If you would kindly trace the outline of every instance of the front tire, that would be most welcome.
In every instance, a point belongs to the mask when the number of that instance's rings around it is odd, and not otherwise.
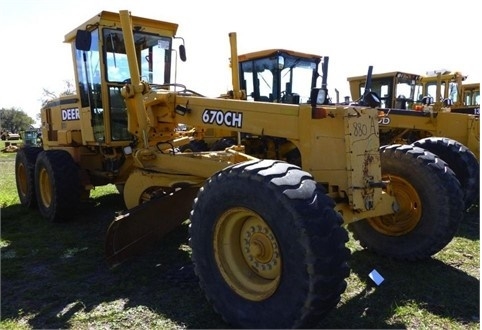
[[[73,218],[80,202],[81,192],[80,176],[78,167],[69,153],[62,150],[50,150],[41,152],[37,158],[35,169],[36,196],[40,213],[45,218],[53,222],[64,222]]]
[[[15,169],[16,185],[19,198],[21,205],[32,209],[37,207],[37,202],[35,192],[35,165],[37,156],[43,149],[36,147],[25,147],[27,148],[22,148],[17,151],[15,162]]]
[[[342,226],[342,217],[333,209],[334,203],[315,182],[310,174],[293,165],[281,161],[267,160],[255,160],[236,165],[214,174],[199,191],[191,214],[190,241],[195,270],[207,298],[226,322],[237,328],[286,328],[315,326],[323,316],[335,307],[346,287],[345,279],[349,274],[348,262],[349,250],[344,246],[348,239],[347,232]]]
[[[423,149],[409,145],[393,145],[380,147],[382,172],[383,177],[391,182],[391,189],[396,198],[399,205],[399,211],[394,214],[361,220],[350,224],[349,228],[362,246],[380,255],[402,260],[416,260],[428,258],[442,249],[453,239],[462,218],[464,206],[463,195],[460,184],[454,173],[443,160],[432,153]]]

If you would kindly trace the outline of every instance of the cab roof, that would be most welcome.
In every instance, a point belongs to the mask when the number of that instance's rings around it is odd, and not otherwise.
[[[75,40],[77,30],[86,30],[90,31],[99,26],[108,26],[114,28],[121,28],[120,21],[120,14],[108,11],[102,11],[96,15],[65,35],[64,42],[69,43]],[[177,33],[178,24],[135,16],[131,16],[132,22],[134,29],[141,29],[142,31],[169,36],[173,36]]]
[[[238,61],[241,62],[274,56],[283,54],[287,54],[291,56],[298,57],[311,60],[320,60],[323,56],[312,54],[304,53],[296,51],[284,49],[268,49],[266,50],[262,50],[254,52],[238,55]]]
[[[372,74],[372,78],[385,78],[396,77],[414,79],[418,80],[421,76],[417,74],[410,73],[398,71],[393,71],[391,72]],[[348,77],[347,80],[349,81],[360,80],[364,80],[366,79],[366,75],[361,75],[363,76],[358,76]]]

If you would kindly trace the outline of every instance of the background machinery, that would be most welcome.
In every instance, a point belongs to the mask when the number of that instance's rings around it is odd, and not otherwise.
[[[435,136],[451,138],[468,147],[479,160],[480,156],[480,146],[479,119],[477,107],[481,105],[465,103],[462,81],[466,78],[460,73],[456,72],[423,76],[398,71],[376,74],[371,76],[369,89],[380,95],[381,103],[380,107],[384,114],[384,119],[380,121],[382,144],[391,143],[411,143],[421,138]],[[348,78],[352,100],[360,100],[364,93],[367,75]]]
[[[42,216],[55,222],[71,219],[82,198],[88,198],[90,190],[100,185],[115,184],[124,197],[126,212],[115,218],[107,231],[106,254],[109,265],[116,265],[188,219],[190,224],[189,239],[195,271],[207,298],[226,321],[234,327],[259,328],[311,327],[336,306],[347,284],[349,251],[345,246],[348,236],[343,224],[349,224],[363,246],[379,254],[403,260],[417,260],[429,257],[446,246],[455,234],[463,214],[463,191],[458,179],[447,163],[429,151],[413,145],[388,145],[379,147],[378,109],[365,105],[377,100],[375,94],[366,93],[363,105],[334,105],[327,101],[326,76],[317,72],[317,59],[310,63],[310,95],[298,94],[296,84],[277,84],[280,94],[273,91],[270,102],[250,102],[247,97],[261,98],[262,94],[249,94],[247,72],[238,62],[236,34],[230,33],[232,81],[234,89],[219,98],[207,98],[172,80],[173,46],[176,41],[177,24],[133,16],[124,10],[117,13],[101,12],[66,35],[65,40],[72,47],[77,93],[51,101],[41,109],[42,146],[19,149],[15,164],[18,193],[22,205],[38,209]],[[242,143],[243,136],[273,138],[296,148],[300,158],[292,164],[284,153],[274,153],[272,158],[260,158],[249,153]],[[202,141],[209,130],[233,131],[237,143],[202,151],[186,148],[193,141]],[[301,61],[292,61],[287,54],[276,54],[276,61],[280,66],[282,56],[288,76]],[[254,66],[251,74],[254,87],[260,67]],[[183,43],[178,52],[185,59]],[[321,87],[314,87],[321,78]]]
[[[467,208],[478,202],[479,193],[480,151],[480,126],[478,110],[480,105],[470,105],[464,102],[463,82],[465,78],[460,72],[449,72],[445,71],[423,76],[398,71],[371,75],[369,81],[366,75],[348,78],[352,98],[359,101],[367,89],[381,95],[380,118],[380,136],[381,144],[403,143],[419,146],[436,154],[447,162],[456,173],[464,189],[464,199]]]
[[[450,108],[450,112],[473,114],[478,115],[480,104],[480,100],[477,102],[477,96],[480,99],[480,84],[468,84],[464,83],[467,77],[460,72],[456,71],[440,70],[436,71],[428,72],[420,78],[421,92],[423,96],[433,97],[433,103],[441,102],[444,108]]]
[[[380,140],[382,145],[395,143],[406,144],[414,143],[436,154],[445,160],[456,173],[463,187],[467,209],[478,202],[479,188],[479,127],[478,105],[466,102],[477,98],[477,86],[468,85],[465,92],[463,82],[465,78],[460,72],[439,72],[435,75],[422,76],[398,71],[372,75],[370,67],[368,75],[348,78],[353,98],[362,104],[370,104],[379,108]],[[321,86],[327,95],[328,57],[282,49],[271,49],[238,56],[241,88],[246,91],[248,100],[294,104],[309,102],[309,90],[315,87],[321,73]],[[302,166],[298,148],[288,139],[263,135],[241,134],[241,140],[248,153],[259,157],[280,159]],[[219,130],[210,130],[207,135],[215,143],[205,145],[207,150],[221,141],[235,143],[233,137],[219,140]],[[366,97],[374,94],[378,97],[380,104]],[[331,99],[327,97],[324,104],[331,104]]]
[[[34,147],[41,146],[41,135],[39,135],[39,133],[37,129],[26,129],[28,130],[21,131],[20,134],[23,144],[24,147]]]
[[[463,104],[466,106],[472,106],[476,107],[474,114],[480,114],[480,83],[463,83],[462,86],[462,90]]]

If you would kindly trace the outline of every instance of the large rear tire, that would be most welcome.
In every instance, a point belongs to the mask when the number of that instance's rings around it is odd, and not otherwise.
[[[81,192],[79,169],[71,156],[68,152],[61,150],[50,150],[41,152],[38,156],[35,168],[36,196],[40,213],[45,218],[53,222],[64,222],[73,218],[80,202]]]
[[[479,163],[476,157],[469,149],[459,142],[452,139],[440,137],[431,137],[419,140],[413,143],[412,145],[423,148],[435,154],[446,162],[456,175],[461,185],[464,192],[464,200],[466,209],[470,208],[473,204],[477,202],[479,195],[479,176],[480,172]]]
[[[353,233],[355,239],[359,240],[362,246],[378,254],[402,260],[416,260],[428,258],[441,250],[451,241],[455,234],[462,218],[464,209],[463,194],[460,184],[454,173],[444,161],[429,151],[410,145],[394,145],[381,147],[381,162],[383,178],[391,181],[391,189],[398,202],[399,210],[396,214],[365,219],[350,224],[349,228]]]
[[[15,162],[15,169],[16,185],[19,198],[21,205],[31,208],[37,208],[37,202],[35,192],[35,165],[37,156],[43,149],[36,147],[25,147],[27,148],[22,148],[17,151]]]
[[[346,287],[345,278],[350,274],[347,262],[350,252],[345,246],[349,236],[342,226],[342,217],[333,209],[334,203],[315,182],[310,174],[291,164],[272,160],[255,160],[233,166],[212,176],[199,192],[191,212],[190,241],[195,271],[207,298],[226,322],[237,328],[273,328],[314,327],[322,317],[336,306]]]

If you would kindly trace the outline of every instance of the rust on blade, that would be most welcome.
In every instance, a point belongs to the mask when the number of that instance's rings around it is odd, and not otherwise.
[[[141,253],[150,247],[168,233],[176,228],[183,222],[188,219],[192,206],[193,201],[198,191],[199,187],[185,187],[167,196],[149,201],[129,210],[125,213],[115,218],[113,222],[109,225],[107,232],[105,246],[105,251],[107,263],[111,266],[119,264],[131,257]]]

